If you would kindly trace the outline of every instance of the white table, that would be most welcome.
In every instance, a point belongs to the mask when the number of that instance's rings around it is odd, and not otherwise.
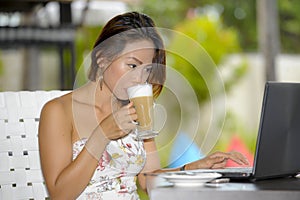
[[[275,179],[262,181],[258,181],[254,183],[250,182],[233,182],[225,183],[216,188],[204,186],[188,187],[177,187],[168,182],[164,179],[156,175],[152,174],[147,175],[147,188],[148,194],[151,200],[191,200],[202,199],[215,200],[219,199],[224,200],[251,200],[255,199],[272,200],[300,200],[300,178],[289,178]]]

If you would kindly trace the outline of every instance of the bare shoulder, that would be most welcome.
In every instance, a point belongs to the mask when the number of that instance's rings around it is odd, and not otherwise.
[[[72,128],[72,110],[71,112],[72,104],[72,93],[68,93],[68,94],[62,96],[51,100],[44,105],[41,112],[40,121],[40,127],[47,127],[48,130],[50,125],[52,126],[50,127],[57,128],[62,128],[66,130],[71,130]]]
[[[49,101],[43,106],[42,111],[42,115],[45,114],[55,114],[64,115],[68,112],[72,105],[72,92],[67,94],[66,94],[60,97],[58,97]]]

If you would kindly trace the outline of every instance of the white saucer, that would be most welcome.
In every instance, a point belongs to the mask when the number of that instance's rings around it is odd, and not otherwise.
[[[174,184],[174,186],[185,187],[196,186],[200,186],[205,184],[205,183],[217,178],[221,177],[222,175],[218,173],[200,173],[182,172],[168,172],[161,175],[164,178],[169,182]]]

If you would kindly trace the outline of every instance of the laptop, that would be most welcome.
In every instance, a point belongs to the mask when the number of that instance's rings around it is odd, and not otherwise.
[[[217,172],[222,174],[223,176],[232,180],[249,180],[253,181],[274,178],[293,176],[300,172],[300,92],[300,83],[278,82],[266,82],[265,87],[258,133],[253,167],[230,168],[211,170],[195,170],[198,172]]]

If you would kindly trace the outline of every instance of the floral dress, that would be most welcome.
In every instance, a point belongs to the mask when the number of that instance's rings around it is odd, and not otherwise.
[[[143,146],[143,142],[135,140],[135,137],[132,133],[123,138],[113,141],[108,144],[90,181],[88,185],[78,198],[80,200],[94,199],[99,200],[124,200],[138,200],[139,198],[137,192],[136,179],[136,175],[143,169],[146,159],[146,155],[145,150]],[[88,139],[83,138],[73,144],[73,160],[75,159],[83,148],[87,140]]]

